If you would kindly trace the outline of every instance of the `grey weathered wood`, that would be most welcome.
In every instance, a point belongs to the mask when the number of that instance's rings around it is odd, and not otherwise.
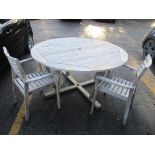
[[[147,56],[143,62],[137,69],[133,69],[132,67],[126,67],[132,70],[136,71],[136,77],[134,81],[128,81],[124,79],[119,78],[114,76],[105,74],[101,75],[97,75],[96,77],[96,81],[100,80],[100,83],[95,85],[95,90],[92,104],[91,113],[91,114],[93,113],[94,105],[96,103],[94,103],[96,99],[97,91],[100,91],[106,93],[123,100],[127,102],[125,102],[126,104],[125,111],[123,121],[123,125],[125,125],[126,124],[129,111],[132,105],[133,100],[135,93],[137,85],[137,83],[146,71],[151,65],[152,64],[152,60],[150,55],[147,55]]]
[[[59,88],[59,84],[54,80],[53,75],[53,74],[46,71],[40,71],[36,73],[31,73],[26,75],[21,65],[21,63],[25,63],[29,61],[32,61],[32,58],[30,58],[26,60],[19,61],[17,58],[12,58],[14,57],[10,56],[6,48],[4,47],[3,46],[4,52],[4,53],[8,59],[9,63],[10,62],[12,73],[13,90],[14,98],[14,102],[16,102],[15,89],[14,84],[18,88],[23,95],[24,96],[25,110],[25,116],[26,122],[29,118],[29,105],[30,107],[29,99],[29,95],[35,92],[35,91],[43,89],[45,87],[55,84],[56,88],[57,100],[58,104],[58,108],[60,108],[60,99]]]

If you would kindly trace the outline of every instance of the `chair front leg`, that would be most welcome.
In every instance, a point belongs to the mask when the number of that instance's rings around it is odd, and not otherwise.
[[[130,105],[131,104],[127,103],[125,109],[125,111],[123,121],[123,126],[125,126],[127,121],[128,115],[130,109]]]
[[[133,93],[133,95],[131,101],[130,109],[132,109],[133,101],[135,95],[136,89],[135,89]]]
[[[29,108],[30,104],[29,99],[28,86],[28,84],[25,84],[25,93],[24,97],[25,111],[25,120],[28,121],[29,119]]]
[[[123,119],[123,126],[127,125],[126,124],[129,112],[132,100],[132,95],[130,91],[129,97],[126,104],[125,109],[125,111]]]

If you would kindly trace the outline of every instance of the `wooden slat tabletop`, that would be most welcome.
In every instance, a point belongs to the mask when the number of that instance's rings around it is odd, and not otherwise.
[[[83,38],[56,38],[58,39],[53,39],[38,43],[32,49],[31,54],[34,59],[40,63],[48,67],[55,69],[69,71],[81,71],[86,72],[90,71],[93,72],[101,71],[118,67],[122,65],[127,62],[128,58],[128,55],[125,50],[115,45],[108,42],[98,40]]]

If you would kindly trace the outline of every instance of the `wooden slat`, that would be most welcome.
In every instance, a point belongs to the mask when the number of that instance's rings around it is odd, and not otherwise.
[[[113,84],[110,85],[112,86],[108,89],[111,91],[112,91],[115,85]],[[115,80],[115,77],[112,77],[111,80]]]
[[[113,92],[117,93],[117,89],[118,90],[120,86],[117,85],[116,84],[112,90]]]
[[[39,88],[45,85],[40,82],[38,82],[42,80],[38,80],[34,82],[31,82],[35,84],[37,88]],[[34,79],[39,77],[37,74],[33,73],[31,75]]]
[[[29,85],[31,90],[34,90],[38,88],[34,82],[31,82]],[[30,74],[27,75],[27,76],[29,79],[33,79],[33,76]]]
[[[14,80],[14,82],[19,89],[24,96],[24,83],[22,84],[21,82],[23,82],[18,78]],[[19,81],[20,80],[20,83]]]
[[[52,79],[50,78],[46,78],[41,80],[46,84],[47,84],[51,83]],[[38,73],[42,76],[48,73],[44,71],[45,72],[40,72]]]
[[[127,88],[123,88],[121,95],[124,96],[126,96],[126,94],[128,90]]]
[[[17,78],[16,80],[20,86],[24,89],[24,85],[23,80],[22,82],[20,78]]]
[[[123,89],[120,85],[118,89],[117,88],[117,93],[121,95],[122,89]],[[117,82],[122,83],[123,81],[123,80],[119,78],[119,81]]]
[[[48,83],[45,83],[43,79],[42,80],[38,80],[38,82],[41,83],[39,84],[43,86],[47,84]],[[37,76],[35,77],[40,77],[41,75],[41,74],[37,72],[38,73],[33,73]]]

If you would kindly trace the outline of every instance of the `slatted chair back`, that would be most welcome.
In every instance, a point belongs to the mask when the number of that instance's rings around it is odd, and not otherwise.
[[[9,54],[6,48],[7,47],[3,47],[4,53],[6,56],[11,66],[11,67],[16,75],[20,78],[21,78],[22,81],[26,81],[27,80],[26,75],[18,59],[11,56]]]
[[[142,77],[146,71],[152,64],[152,59],[150,55],[151,54],[148,54],[143,62],[137,69],[136,78],[134,82],[135,85]]]

